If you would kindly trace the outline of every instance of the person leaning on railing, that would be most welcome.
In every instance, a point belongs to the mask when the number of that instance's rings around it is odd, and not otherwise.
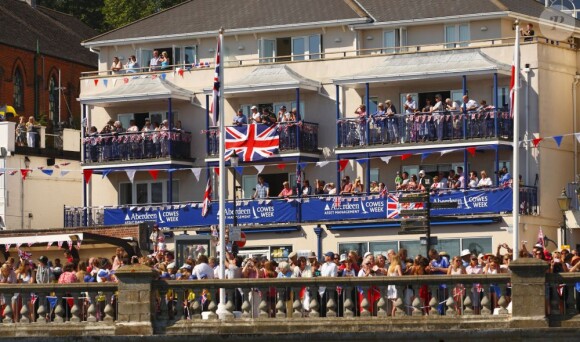
[[[244,114],[242,109],[239,109],[236,116],[234,118],[232,122],[233,125],[238,126],[242,126],[247,124],[247,119],[245,115]]]
[[[131,55],[128,60],[127,64],[125,65],[125,69],[126,73],[134,73],[139,72],[139,69],[140,67],[137,61],[136,62],[136,57],[133,55]]]

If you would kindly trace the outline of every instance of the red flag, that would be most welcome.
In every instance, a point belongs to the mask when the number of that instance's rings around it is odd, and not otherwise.
[[[202,210],[202,215],[204,218],[207,214],[211,205],[212,188],[211,183],[211,178],[208,178],[206,187],[204,195]]]
[[[85,169],[84,171],[83,169],[83,174],[85,183],[88,184],[93,173],[93,170],[89,169]]]
[[[29,169],[21,169],[20,172],[21,172],[22,180],[25,180],[27,176],[30,171]]]
[[[278,165],[277,163],[277,168],[281,170],[285,169],[286,165],[285,163],[279,163]]]
[[[469,147],[465,149],[468,151],[466,152],[470,153],[471,156],[474,157],[476,152],[476,148],[474,147]]]
[[[72,308],[74,304],[74,298],[72,297],[66,297],[66,300],[69,307],[69,308],[73,309]]]
[[[124,78],[123,81],[126,85],[129,81],[129,79],[128,78]]]
[[[513,114],[513,109],[515,92],[514,88],[515,84],[515,66],[513,63],[511,69],[510,89],[510,114],[514,115]]]
[[[94,79],[94,85],[97,86],[99,81],[99,79]]]
[[[214,167],[214,170],[215,174],[219,176],[220,172],[219,171],[219,167]]]
[[[539,143],[544,139],[542,138],[536,138],[532,140],[533,146],[536,147],[540,144]]]
[[[151,176],[154,180],[157,180],[159,171],[157,170],[150,170],[148,171]]]
[[[542,228],[540,226],[538,233],[538,238],[537,243],[542,245],[543,249],[544,247],[544,236]]]
[[[184,70],[183,69],[179,69],[178,72],[179,75],[183,77],[184,73]]]
[[[401,160],[405,160],[411,157],[413,155],[411,154],[404,154],[402,155],[401,156]]]
[[[346,167],[349,161],[349,160],[344,159],[346,160],[339,160],[339,167],[340,165],[339,171],[343,171]]]

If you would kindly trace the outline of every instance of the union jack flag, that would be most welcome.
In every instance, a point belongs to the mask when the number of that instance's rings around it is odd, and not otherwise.
[[[243,126],[234,126],[226,128],[225,147],[226,151],[225,158],[227,161],[234,151],[237,153],[241,160],[247,162],[260,160],[274,156],[278,153],[279,143],[279,135],[275,125],[253,124]]]
[[[341,206],[341,196],[338,196],[334,198],[334,207],[336,208],[340,208]]]
[[[392,219],[397,218],[399,215],[399,204],[398,197],[390,194],[387,197],[387,218]]]
[[[211,178],[208,178],[206,187],[204,195],[202,210],[202,217],[205,217],[209,211],[209,209],[211,205],[212,187],[211,182]]]
[[[221,81],[220,69],[221,49],[220,40],[218,37],[217,46],[215,60],[215,70],[213,88],[212,96],[213,98],[213,102],[211,108],[213,124],[214,126],[218,124],[219,116],[219,109]]]

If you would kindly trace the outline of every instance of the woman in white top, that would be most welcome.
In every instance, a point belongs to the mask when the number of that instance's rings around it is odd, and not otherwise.
[[[482,171],[481,172],[481,177],[478,183],[478,187],[491,187],[493,184],[491,178],[488,177],[486,171],[484,170]]]
[[[391,259],[391,263],[389,267],[387,276],[391,277],[394,276],[402,276],[401,260],[398,255],[394,255]],[[392,316],[395,317],[396,306],[394,305],[397,298],[397,290],[395,285],[388,285],[387,292],[388,299],[392,300],[393,303],[392,308]]]

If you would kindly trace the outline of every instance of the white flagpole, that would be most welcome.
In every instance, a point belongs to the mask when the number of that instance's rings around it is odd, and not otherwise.
[[[513,106],[512,110],[513,116],[513,147],[512,178],[513,200],[512,206],[513,236],[513,260],[517,259],[519,255],[519,191],[519,176],[520,172],[519,161],[519,101],[520,75],[520,37],[519,20],[516,18],[515,25],[515,38],[514,67],[515,71],[514,75],[513,98]]]
[[[225,254],[226,250],[225,245],[225,211],[226,181],[225,162],[224,158],[225,152],[224,103],[224,77],[223,58],[221,51],[223,51],[223,36],[224,30],[222,27],[219,32],[219,67],[218,71],[220,84],[219,91],[219,108],[218,112],[219,130],[219,240],[220,244],[219,253],[219,279],[225,279]],[[226,295],[224,287],[219,289],[219,297],[218,314],[221,314],[225,313]],[[215,103],[216,99],[214,99],[214,109],[215,107]],[[223,314],[219,316],[223,319]]]

